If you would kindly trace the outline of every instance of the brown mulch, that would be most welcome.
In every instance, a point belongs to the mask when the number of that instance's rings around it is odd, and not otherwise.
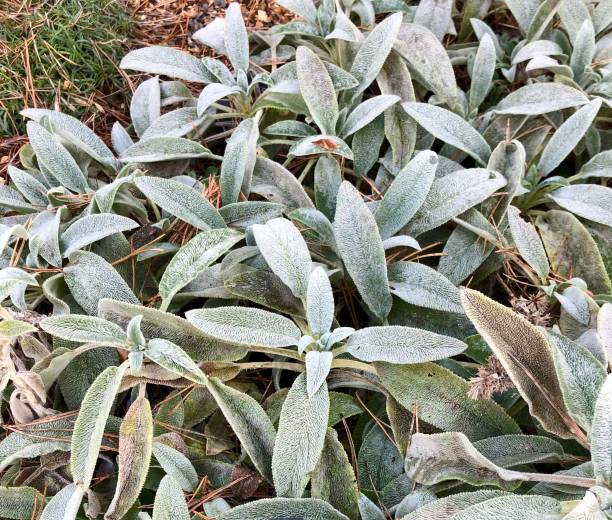
[[[126,46],[126,53],[132,49],[150,45],[169,45],[187,51],[197,56],[212,55],[211,50],[193,41],[191,35],[217,17],[222,16],[230,0],[125,0],[128,9],[132,14],[134,21],[133,34]],[[128,110],[130,94],[126,91],[122,93],[97,92],[88,102],[95,103],[99,114],[84,121],[106,142],[110,144],[110,133],[113,122],[118,120],[125,125],[129,125],[129,115]],[[247,27],[257,30],[263,30],[272,26],[290,21],[294,17],[291,13],[278,5],[274,0],[239,0]],[[15,136],[10,138],[0,140],[0,178],[6,178],[6,170],[9,164],[18,165],[18,151],[27,141],[27,136]],[[131,91],[137,86],[121,71]],[[65,107],[48,107],[66,110],[69,114],[69,109]]]
[[[222,16],[231,0],[128,0],[128,4],[132,10],[135,23],[133,41],[129,43],[132,48],[145,45],[168,45],[188,51],[196,55],[202,56],[210,54],[210,50],[192,40],[191,35],[217,17]],[[278,5],[272,0],[234,0],[240,2],[245,23],[250,29],[263,30],[275,25],[285,23],[293,18],[291,13]]]

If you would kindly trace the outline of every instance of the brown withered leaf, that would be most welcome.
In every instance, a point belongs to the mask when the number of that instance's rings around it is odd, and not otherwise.
[[[105,520],[119,520],[124,516],[137,499],[144,484],[149,467],[152,449],[153,429],[153,422],[151,408],[148,400],[140,395],[132,404],[128,410],[122,422],[119,435],[118,480],[114,496],[105,516]]]
[[[531,414],[538,419],[545,429],[563,438],[583,437],[578,427],[570,417],[565,406],[556,373],[551,348],[544,333],[519,314],[476,291],[468,289],[461,289],[461,300],[466,313],[499,360],[529,406]]]

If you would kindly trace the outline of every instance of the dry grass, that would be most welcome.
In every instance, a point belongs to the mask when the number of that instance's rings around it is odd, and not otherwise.
[[[8,164],[17,162],[19,150],[28,140],[23,134],[23,120],[17,113],[24,107],[43,107],[57,109],[79,117],[106,141],[110,142],[110,130],[115,120],[129,126],[128,104],[131,90],[136,86],[116,65],[128,50],[148,45],[167,45],[179,48],[200,56],[210,54],[210,50],[194,42],[189,36],[218,16],[222,16],[227,6],[226,0],[125,0],[125,4],[117,0],[43,0],[5,0],[0,6],[0,60],[0,122],[5,120],[4,127],[0,124],[0,177],[5,175]],[[240,0],[247,25],[252,28],[262,29],[291,20],[291,14],[270,0]],[[92,22],[92,15],[104,10],[116,18],[118,9],[127,14],[126,20],[131,19],[129,36],[123,21],[112,23],[113,30],[94,42],[89,41],[78,25],[87,22],[87,29],[100,22]],[[53,67],[41,67],[34,61],[41,58],[42,45],[53,61]],[[58,6],[63,7],[62,16],[71,20],[72,26],[58,28],[56,19]],[[83,78],[83,68],[75,65],[93,59],[97,68]],[[58,39],[69,51],[58,45],[49,49],[49,41],[57,43]],[[74,11],[74,4],[82,5],[82,9]],[[76,36],[68,28],[81,30]],[[65,64],[59,57],[69,58]],[[55,36],[51,39],[46,36],[49,32]],[[107,78],[103,83],[97,83],[101,78]],[[41,38],[47,39],[47,43],[40,43]]]

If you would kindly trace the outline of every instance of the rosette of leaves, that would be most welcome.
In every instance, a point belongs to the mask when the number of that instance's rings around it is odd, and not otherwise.
[[[172,48],[145,48],[128,53],[121,67],[156,75],[139,84],[131,102],[132,127],[114,126],[111,149],[87,127],[68,115],[42,109],[25,111],[30,141],[0,192],[1,208],[2,396],[10,433],[0,443],[0,516],[11,518],[190,518],[192,514],[225,520],[451,518],[604,518],[610,511],[611,434],[609,357],[611,351],[610,212],[607,69],[609,8],[569,2],[508,2],[502,7],[517,19],[518,30],[503,30],[484,3],[467,2],[455,13],[450,2],[421,1],[416,7],[393,1],[322,2],[283,0],[300,18],[266,32],[247,33],[237,3],[193,37],[222,57],[199,59]],[[509,268],[559,315],[538,327],[514,311],[460,284],[490,288],[485,281]],[[507,380],[490,400],[473,394],[474,377],[493,364],[503,367],[490,377]]]

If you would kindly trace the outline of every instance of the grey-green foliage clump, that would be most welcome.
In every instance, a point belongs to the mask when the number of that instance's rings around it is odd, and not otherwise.
[[[1,399],[6,434],[0,442],[0,517],[22,519],[116,519],[357,520],[604,519],[612,516],[612,208],[610,130],[612,8],[609,2],[509,0],[504,3],[382,0],[340,1],[282,0],[298,17],[266,32],[246,32],[238,4],[192,36],[224,59],[198,58],[168,47],[133,50],[120,63],[124,69],[152,74],[133,93],[130,128],[115,124],[111,149],[86,126],[68,115],[43,109],[25,110],[29,139],[0,194]]]

